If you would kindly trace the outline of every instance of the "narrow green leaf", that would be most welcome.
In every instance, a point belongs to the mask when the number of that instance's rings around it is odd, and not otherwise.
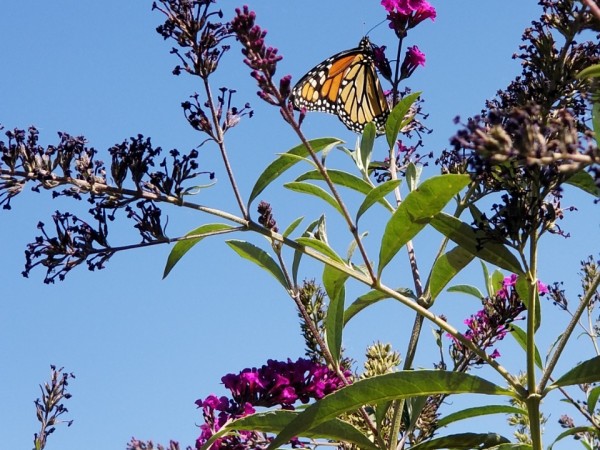
[[[291,182],[284,184],[284,188],[285,187],[296,192],[308,194],[315,196],[325,201],[341,214],[343,215],[342,208],[331,194],[327,193],[324,189],[318,186],[312,184],[301,182]]]
[[[402,127],[406,125],[406,116],[412,105],[418,98],[421,94],[421,92],[416,92],[406,96],[394,107],[389,116],[386,123],[386,137],[389,148],[393,148],[395,144],[398,135]],[[412,118],[408,119],[412,121]]]
[[[539,294],[532,298],[532,291],[526,277],[525,276],[521,276],[517,278],[515,288],[520,298],[524,304],[528,311],[528,314],[531,314],[532,299],[535,301],[535,310],[534,325],[534,329],[536,332],[539,328],[541,321],[541,307],[539,299]]]
[[[597,434],[597,430],[594,427],[581,426],[577,427],[572,427],[558,435],[554,441],[548,448],[548,450],[552,450],[553,446],[559,441],[567,437],[573,436],[579,433],[590,433],[594,435]]]
[[[303,246],[310,247],[334,260],[343,264],[343,259],[329,246],[324,242],[320,240],[314,238],[306,237],[300,237],[296,239],[296,242]]]
[[[577,74],[578,79],[579,78],[585,78],[600,77],[600,64],[594,64],[584,69]]]
[[[203,225],[187,233],[184,237],[198,236],[192,238],[178,241],[174,246],[169,255],[167,261],[163,274],[163,279],[167,277],[171,270],[188,251],[205,237],[219,233],[227,230],[231,230],[234,228],[229,225],[216,223],[218,224],[209,224]]]
[[[327,396],[309,407],[280,432],[278,436],[271,442],[269,449],[274,449],[287,442],[294,436],[303,436],[307,430],[311,430],[315,427],[335,418],[346,412],[355,410],[366,404],[378,404],[393,400],[423,395],[468,393],[473,394],[500,395],[513,396],[513,392],[507,389],[502,388],[484,379],[468,374],[455,372],[435,370],[413,370],[396,372],[358,381]]]
[[[364,213],[374,204],[378,202],[384,205],[388,210],[393,211],[389,204],[385,200],[384,202],[384,197],[391,192],[398,186],[399,186],[402,180],[389,180],[370,190],[369,192],[361,204],[358,210],[356,217],[357,222]]]
[[[299,267],[303,254],[298,248],[294,252],[294,256],[292,266],[292,277],[295,284],[297,284],[298,280],[297,278]],[[301,237],[309,237],[317,225],[319,221],[318,219],[309,224]]]
[[[324,265],[322,280],[325,290],[329,298],[329,304],[326,315],[325,326],[325,330],[326,340],[329,351],[336,362],[340,361],[341,355],[344,320],[345,284],[348,278],[348,275],[330,266]]]
[[[514,443],[508,443],[506,444],[501,444],[492,448],[489,449],[491,450],[532,450],[532,446],[528,444]]]
[[[588,383],[592,383],[600,381],[600,355],[579,364],[556,380],[549,388],[550,389],[558,387],[562,387],[572,385]]]
[[[272,182],[299,161],[299,159],[286,158],[285,155],[296,156],[302,158],[309,156],[309,153],[304,144],[300,144],[274,160],[262,173],[257,180],[251,192],[248,202],[248,209],[250,209],[250,205],[255,198]],[[315,152],[319,152],[328,147],[333,147],[343,142],[335,138],[321,138],[309,141],[309,143]]]
[[[589,395],[588,393],[587,404],[588,412],[590,412],[590,414],[594,414],[594,410],[595,410],[598,399],[600,396],[600,386],[596,386],[590,390]]]
[[[242,430],[255,431],[267,433],[278,433],[294,419],[298,416],[298,412],[283,410],[265,412],[247,416],[229,423],[223,427],[211,437],[209,441],[203,446],[201,450],[208,450],[216,440],[231,432],[238,430]],[[309,438],[323,438],[335,441],[341,441],[353,443],[362,449],[377,450],[377,447],[364,435],[357,429],[348,423],[338,419],[334,419],[321,425],[307,432],[305,436]]]
[[[282,270],[272,257],[262,249],[246,241],[234,240],[230,240],[225,242],[237,253],[242,257],[253,262],[268,272],[276,278],[284,288],[289,289],[286,279]]]
[[[360,155],[361,163],[362,167],[358,168],[367,175],[370,162],[376,135],[375,123],[370,122],[365,126],[360,142]]]
[[[332,182],[337,185],[351,189],[366,195],[366,194],[370,192],[373,188],[368,182],[350,173],[343,171],[331,169],[327,169],[327,173]],[[297,182],[309,180],[323,180],[323,175],[317,170],[307,172],[296,178]]]
[[[456,285],[448,288],[447,290],[448,292],[459,293],[467,294],[475,297],[480,300],[484,300],[484,295],[477,287],[469,285]]]
[[[454,422],[480,416],[496,414],[521,414],[525,416],[528,415],[527,411],[519,408],[507,405],[487,405],[485,406],[479,406],[462,410],[445,416],[440,419],[437,424],[439,428],[444,427]]]
[[[494,296],[503,287],[504,279],[505,277],[503,273],[498,270],[494,270],[494,271],[491,276],[491,286],[492,290],[490,296]]]
[[[437,259],[432,269],[428,282],[427,282],[432,300],[436,299],[448,283],[465,267],[473,260],[474,256],[469,252],[461,247],[455,247]]]
[[[569,177],[566,181],[566,183],[576,187],[587,193],[588,193],[596,197],[600,197],[600,189],[595,183],[594,179],[591,174],[583,170],[582,170],[575,173]],[[600,137],[600,124],[595,134]]]
[[[357,314],[364,309],[382,300],[389,298],[386,294],[376,290],[372,290],[356,299],[346,310],[344,314],[345,325]],[[413,292],[409,289],[400,288],[396,291],[410,298],[413,298],[416,302],[416,298]]]
[[[422,170],[422,166],[417,167],[414,163],[410,162],[406,169],[406,178],[408,186],[409,191],[411,192],[416,189],[419,183]]]
[[[285,229],[285,230],[282,234],[283,237],[288,237],[299,225],[302,221],[304,217],[300,217],[296,219]]]
[[[427,450],[448,449],[459,450],[484,449],[492,447],[497,448],[496,446],[510,442],[509,439],[495,433],[461,433],[437,438],[412,446],[410,450]]]
[[[502,268],[518,274],[524,273],[517,259],[504,245],[486,240],[482,232],[474,228],[454,217],[443,213],[439,213],[435,217],[431,219],[431,225],[444,235],[477,257]]]
[[[447,174],[433,177],[424,182],[415,190],[409,194],[397,209],[387,223],[380,247],[378,275],[380,275],[385,267],[402,247],[410,240],[435,216],[441,211],[454,196],[471,181],[468,175]]]
[[[592,108],[592,123],[596,141],[597,145],[600,146],[600,100],[597,96],[593,101]],[[597,190],[596,192],[598,192],[598,188]]]
[[[492,279],[490,275],[487,266],[483,260],[480,260],[484,277],[484,279],[486,283],[486,289],[489,297],[491,297],[496,294],[495,293],[492,283]]]
[[[527,333],[521,328],[511,323],[510,328],[512,332],[511,334],[524,351],[527,351]],[[536,345],[535,350],[534,361],[537,367],[541,370],[543,370],[543,366],[541,357],[538,349]]]

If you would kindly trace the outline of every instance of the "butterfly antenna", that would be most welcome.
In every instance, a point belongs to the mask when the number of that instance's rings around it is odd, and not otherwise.
[[[369,33],[379,26],[384,23],[387,19],[386,19],[382,20],[382,21],[378,23],[370,29],[365,34],[367,37],[369,34]]]

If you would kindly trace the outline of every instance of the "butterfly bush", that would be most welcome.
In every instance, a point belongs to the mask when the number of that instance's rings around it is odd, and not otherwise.
[[[588,193],[598,181],[600,156],[596,138],[589,125],[589,108],[598,88],[578,76],[581,70],[600,61],[599,39],[579,42],[579,34],[597,32],[600,22],[571,0],[539,0],[544,14],[525,31],[521,47],[514,57],[522,62],[522,73],[487,103],[482,113],[455,123],[460,127],[436,162],[442,175],[420,191],[418,171],[434,153],[418,154],[423,134],[431,131],[423,124],[422,99],[402,105],[411,95],[410,87],[399,85],[425,63],[425,55],[416,44],[402,48],[409,31],[437,14],[435,8],[425,0],[382,0],[381,4],[398,43],[395,57],[387,58],[387,47],[374,45],[361,53],[391,85],[386,104],[405,115],[392,117],[399,129],[395,136],[388,136],[385,157],[372,159],[366,134],[354,150],[346,149],[362,175],[354,178],[325,168],[326,144],[315,151],[319,140],[309,141],[300,127],[305,111],[295,120],[290,75],[275,79],[283,59],[278,49],[266,44],[267,33],[248,6],[237,8],[230,23],[213,0],[159,0],[152,6],[166,17],[156,32],[176,45],[171,52],[177,60],[173,75],[187,74],[199,78],[203,88],[181,104],[187,123],[205,139],[187,154],[173,149],[166,156],[144,136],[131,137],[107,149],[110,163],[105,165],[83,138],[61,133],[57,145],[40,146],[37,129],[6,131],[7,142],[0,141],[0,203],[6,210],[29,182],[35,191],[50,190],[55,197],[89,201],[88,217],[56,211],[50,226],[39,222],[40,236],[26,248],[26,277],[34,267],[45,267],[47,283],[62,278],[74,267],[86,263],[91,270],[101,269],[118,250],[181,241],[186,249],[212,233],[173,238],[167,234],[163,204],[193,209],[236,225],[213,232],[251,231],[266,237],[276,258],[252,244],[228,241],[232,247],[275,275],[295,304],[308,359],[269,360],[265,365],[221,377],[228,395],[211,395],[196,401],[203,420],[196,443],[197,449],[210,445],[214,449],[263,449],[276,444],[277,437],[237,425],[267,417],[257,429],[267,429],[269,415],[281,418],[302,405],[317,412],[321,401],[338,400],[340,388],[360,396],[366,383],[415,375],[417,348],[425,317],[439,328],[433,331],[441,356],[422,377],[431,377],[436,388],[409,398],[404,394],[344,410],[336,422],[346,432],[326,444],[345,450],[363,448],[352,440],[357,432],[373,447],[392,449],[425,446],[465,447],[473,439],[472,448],[489,448],[507,442],[499,435],[442,436],[442,442],[433,442],[440,430],[440,411],[453,390],[444,383],[443,377],[480,383],[466,373],[487,365],[506,381],[514,395],[509,401],[528,414],[511,415],[517,442],[541,449],[541,425],[544,421],[531,394],[550,391],[547,384],[555,363],[551,357],[539,384],[501,369],[500,343],[510,332],[520,333],[514,322],[527,319],[527,331],[534,344],[538,298],[548,296],[557,307],[568,313],[573,328],[586,309],[591,323],[594,306],[600,302],[598,262],[591,257],[582,263],[582,302],[572,311],[559,282],[549,286],[535,280],[539,269],[534,255],[542,235],[570,236],[559,221],[575,207],[562,207],[563,185],[579,182],[572,177],[586,175]],[[331,260],[324,215],[311,223],[297,241],[289,237],[301,221],[291,224],[281,236],[271,203],[262,199],[252,215],[238,188],[227,154],[224,134],[254,114],[249,103],[235,104],[235,88],[211,88],[212,79],[234,40],[238,43],[264,102],[275,106],[303,144],[280,159],[269,175],[278,177],[290,161],[308,160],[329,190],[326,201],[337,206],[353,238],[347,259]],[[358,227],[358,215],[351,215],[336,186],[349,181],[369,193],[361,207],[381,200],[392,213],[392,221],[403,214],[413,227],[452,219],[455,233],[444,233],[459,245],[446,252],[446,237],[434,265],[452,262],[457,267],[485,251],[493,264],[521,268],[521,275],[484,274],[489,293],[481,298],[482,308],[465,319],[459,331],[429,310],[436,299],[429,279],[422,278],[412,241],[405,242],[414,288],[392,289],[385,286],[362,242],[367,233]],[[331,324],[343,327],[356,311],[384,298],[394,298],[415,312],[410,341],[403,357],[389,345],[377,342],[367,347],[363,373],[354,373],[355,362],[331,339]],[[200,171],[199,154],[205,144],[218,148],[239,208],[239,215],[189,201],[198,190],[197,179],[202,174],[212,181],[214,172]],[[438,179],[465,180],[468,193],[456,193],[456,214],[450,218],[442,213],[412,219],[411,202],[428,207],[421,197]],[[109,237],[109,225],[121,210],[139,236],[140,244],[116,246]],[[322,287],[313,280],[296,281],[300,254],[308,254],[326,263]],[[43,428],[36,438],[45,439],[63,407],[52,410],[52,396],[35,403]],[[370,290],[341,315],[345,283],[351,276]],[[410,201],[401,197],[399,188],[388,188],[401,177],[411,183]],[[578,400],[565,393],[565,399],[593,424],[594,420]],[[325,442],[288,438],[288,445],[317,447]],[[130,450],[152,450],[155,444],[131,439]],[[600,330],[598,322],[583,333],[594,342]],[[283,250],[289,246],[295,253],[292,268],[288,268]],[[561,333],[556,360],[573,329]],[[575,420],[563,415],[560,425],[571,430]],[[597,444],[597,436],[586,431],[576,435]],[[589,401],[594,386],[582,384],[580,388]],[[53,386],[68,385],[55,371]],[[380,391],[385,395],[396,383],[387,383]],[[171,440],[169,450],[179,450],[179,444]],[[499,256],[502,249],[516,260]],[[473,220],[460,217],[469,210]],[[382,194],[394,195],[394,203]]]

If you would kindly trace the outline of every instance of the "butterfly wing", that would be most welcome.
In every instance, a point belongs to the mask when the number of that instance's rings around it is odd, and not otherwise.
[[[383,128],[389,112],[389,108],[381,87],[374,65],[372,47],[367,38],[363,38],[359,47],[339,53],[322,62],[306,74],[296,85],[292,91],[294,105],[299,109],[305,108],[310,111],[322,111],[337,115],[342,122],[351,130],[357,132],[362,132],[366,123],[375,122],[378,133],[383,133]]]

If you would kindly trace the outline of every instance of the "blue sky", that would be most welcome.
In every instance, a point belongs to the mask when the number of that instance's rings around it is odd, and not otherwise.
[[[41,271],[34,271],[28,280],[22,277],[24,247],[37,235],[37,221],[49,222],[52,211],[71,209],[70,202],[50,201],[49,195],[27,192],[13,201],[13,211],[0,211],[0,278],[3,290],[0,300],[0,373],[0,443],[5,448],[26,448],[37,428],[33,400],[39,396],[38,384],[46,380],[51,363],[75,373],[68,409],[75,422],[70,429],[60,429],[50,437],[48,449],[123,448],[131,436],[166,443],[171,439],[193,445],[201,419],[193,401],[214,392],[221,393],[220,379],[224,374],[263,364],[267,359],[296,358],[304,355],[293,303],[269,276],[234,255],[220,239],[206,240],[186,256],[166,280],[160,279],[170,247],[162,246],[115,255],[105,270],[92,274],[83,267],[73,271],[64,282],[46,286]],[[196,79],[170,75],[176,61],[155,29],[163,17],[151,9],[151,1],[106,0],[102,2],[57,0],[53,2],[6,2],[0,34],[0,53],[3,69],[0,78],[0,122],[7,129],[37,126],[43,144],[57,143],[57,131],[86,136],[90,145],[102,151],[139,133],[151,137],[155,145],[187,151],[203,140],[185,121],[179,104],[200,88]],[[423,91],[432,134],[425,137],[425,149],[439,155],[456,129],[452,117],[476,114],[497,89],[505,87],[521,70],[511,56],[517,50],[522,30],[540,14],[536,2],[462,0],[458,2],[431,1],[438,13],[435,23],[425,22],[409,35],[407,45],[418,45],[428,60],[407,82],[412,89]],[[284,57],[277,75],[292,73],[295,81],[316,63],[337,52],[357,45],[363,34],[386,17],[378,1],[327,2],[310,0],[299,2],[248,1],[268,33],[268,44],[278,47]],[[279,118],[279,111],[261,102],[235,42],[213,85],[235,88],[238,105],[250,102],[256,114],[228,133],[228,147],[242,192],[247,196],[259,172],[278,154],[297,144],[297,139]],[[577,263],[590,253],[589,237],[599,235],[590,199],[570,191],[562,206],[577,204],[579,211],[568,216],[563,224],[574,236],[568,240],[550,236],[541,254],[541,278],[547,281],[564,280],[572,297],[578,292]],[[404,330],[411,322],[396,304],[376,306],[348,328],[344,347],[360,362],[365,346],[377,339],[393,342],[398,351],[404,350]],[[272,202],[282,227],[300,215],[310,220],[325,212],[321,204],[272,187],[260,197]],[[236,210],[216,149],[202,147],[202,167],[217,172],[218,185],[199,194],[195,202]],[[308,137],[338,136],[353,145],[356,138],[333,115],[309,114],[303,126]],[[196,213],[169,208],[169,234],[176,237],[211,219]],[[450,293],[436,311],[459,321],[477,309],[475,302]],[[513,369],[523,366],[522,354],[507,341],[502,363]],[[369,33],[376,44],[393,46],[393,34],[384,23]],[[126,226],[117,226],[110,236],[113,245],[139,241]],[[436,245],[425,238],[415,244],[425,267]],[[335,233],[332,218],[330,237],[343,254],[350,237]],[[472,265],[462,281],[482,284],[479,265]],[[410,284],[402,256],[398,257],[398,285]],[[219,1],[227,19],[242,3]],[[416,366],[430,367],[438,355],[423,353]],[[303,277],[319,277],[319,266],[306,263]],[[567,318],[550,313],[547,317],[559,330]],[[486,430],[496,431],[500,417],[481,425]],[[376,231],[382,227],[382,217],[374,216],[369,223]],[[265,246],[264,241],[253,236],[237,236]],[[550,419],[553,424],[564,411],[556,408]],[[541,335],[542,345],[552,343],[552,336]]]

